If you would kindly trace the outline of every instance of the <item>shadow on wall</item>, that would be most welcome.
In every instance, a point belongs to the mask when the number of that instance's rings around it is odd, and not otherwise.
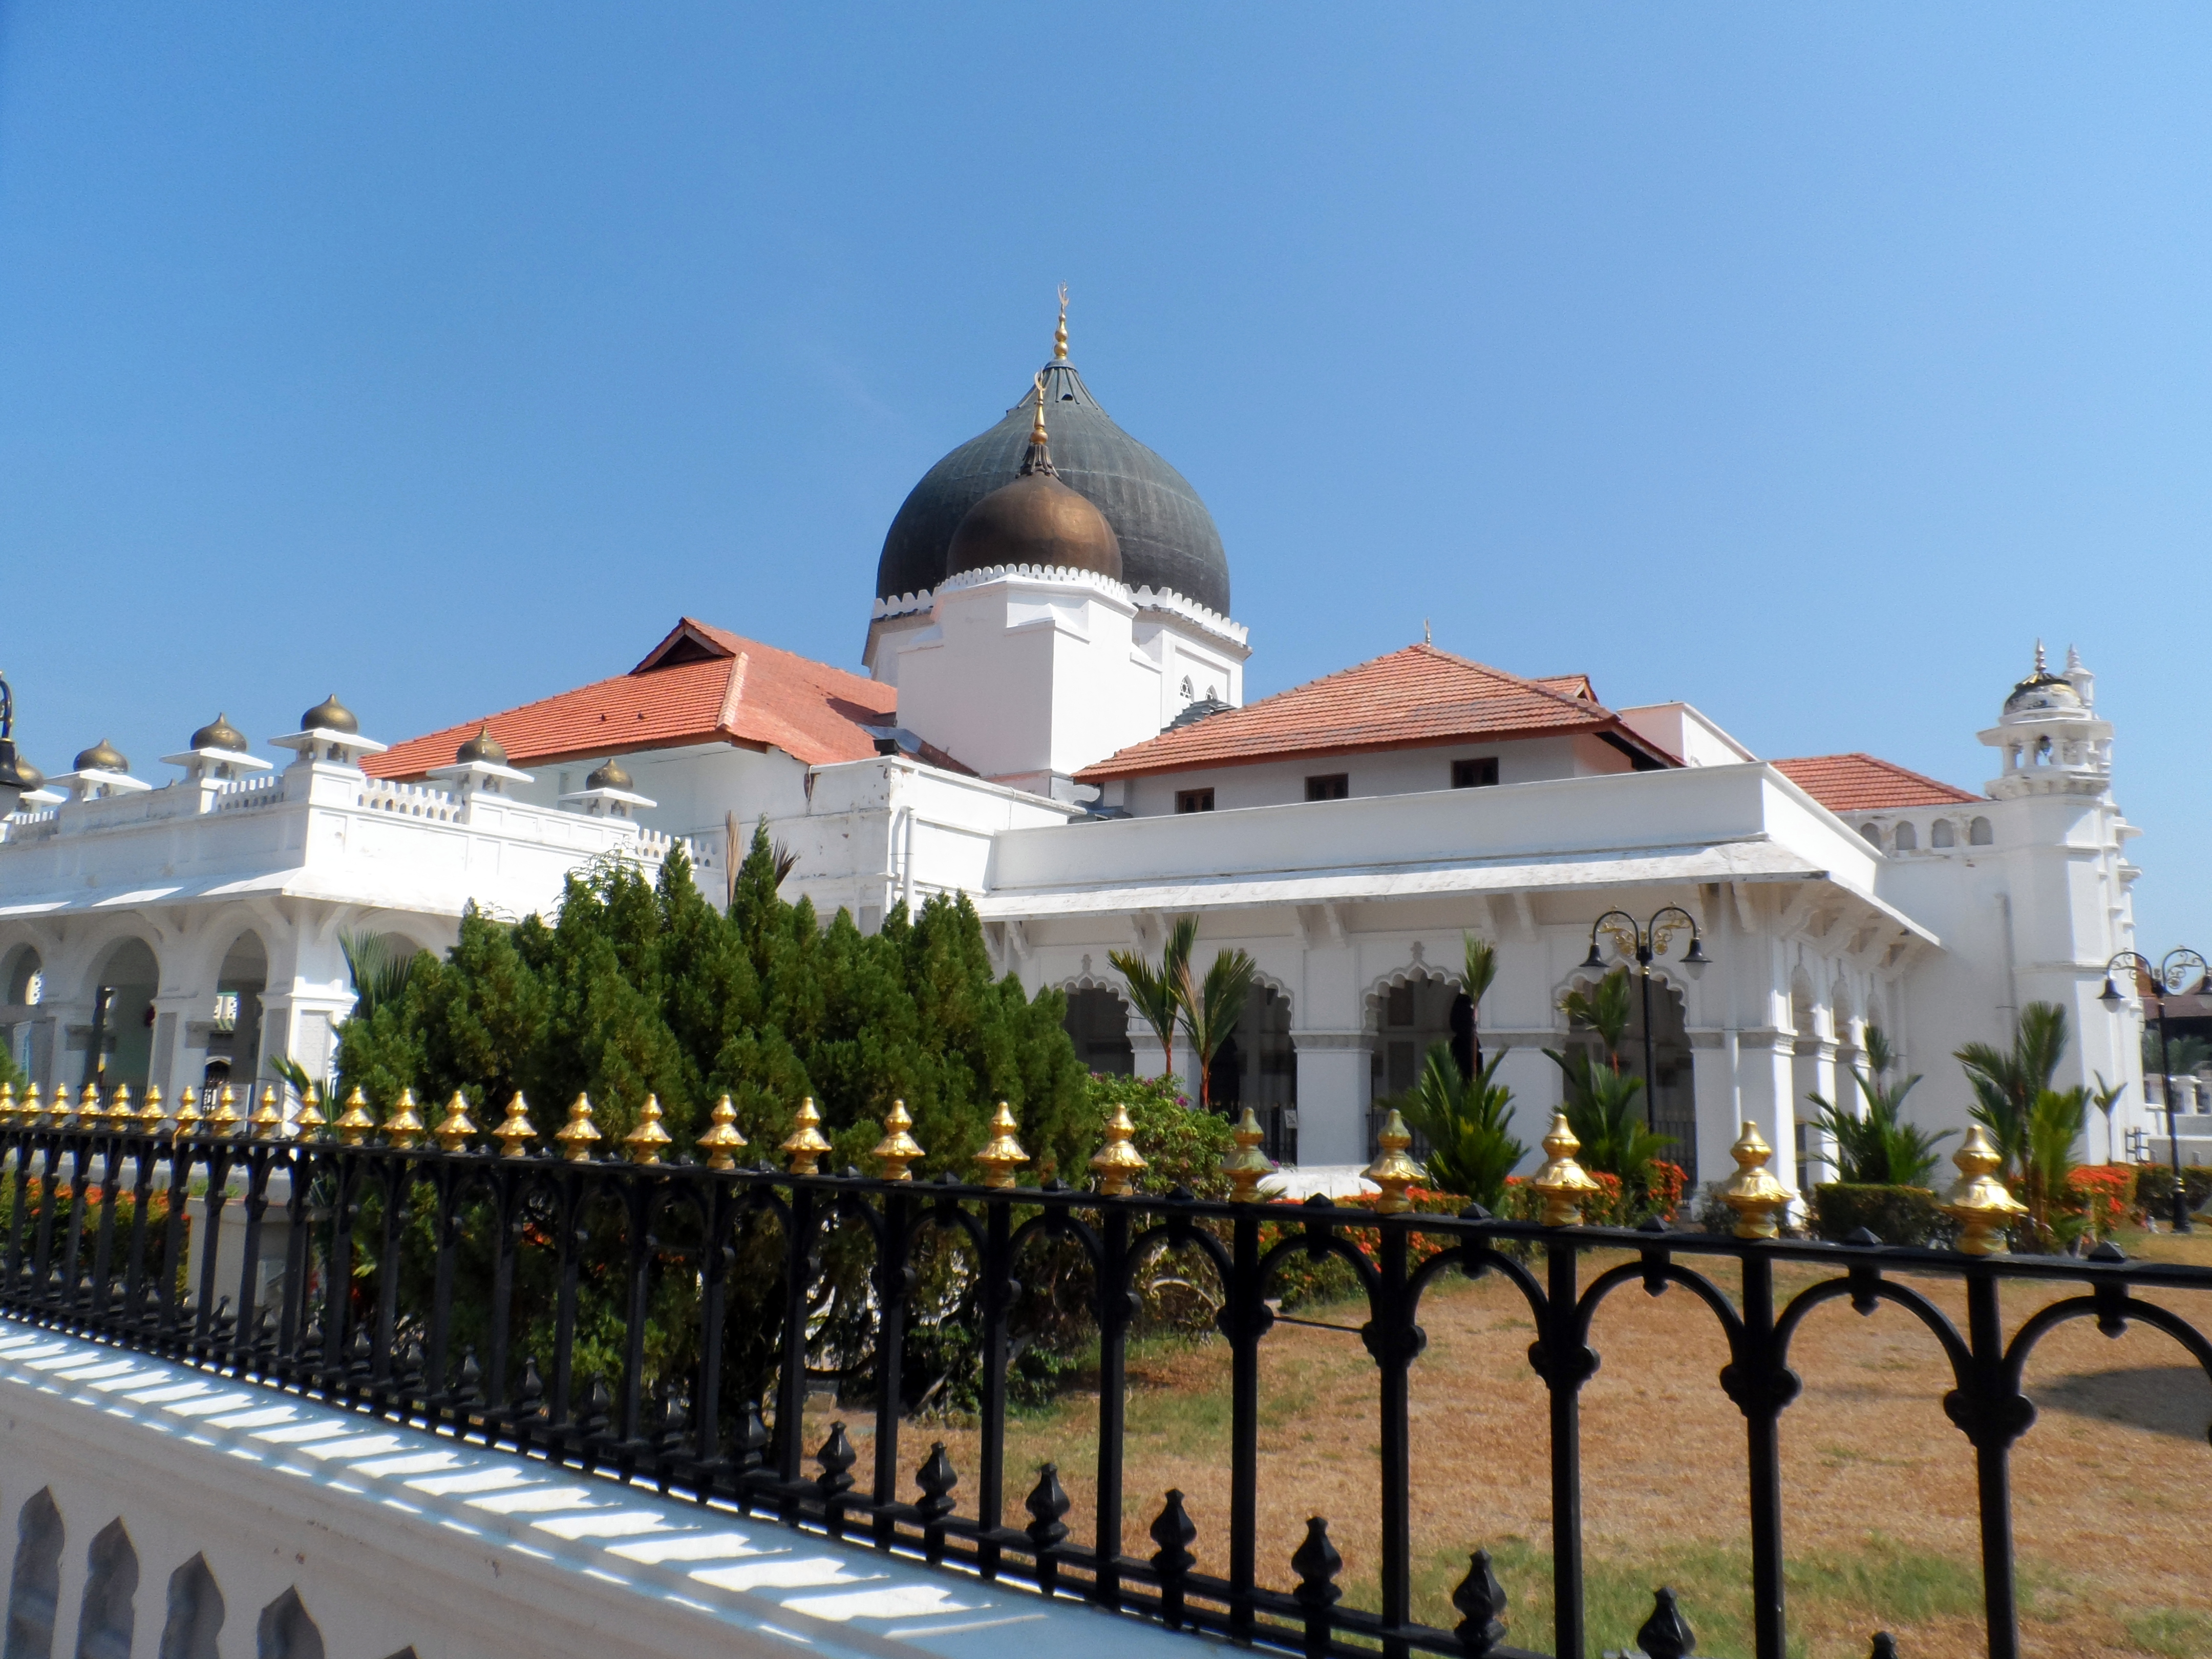
[[[18,1519],[18,1540],[9,1587],[6,1631],[0,1659],[53,1659],[60,1564],[65,1538],[64,1520],[49,1488],[42,1488],[22,1504]],[[139,1559],[120,1516],[97,1534],[88,1549],[88,1575],[81,1609],[74,1659],[130,1659],[135,1628],[135,1600],[140,1577]],[[225,1600],[203,1555],[196,1554],[171,1574],[157,1659],[219,1659],[218,1638],[225,1620]],[[294,1586],[262,1609],[256,1626],[254,1659],[325,1659],[322,1635]],[[416,1659],[410,1647],[389,1659]]]

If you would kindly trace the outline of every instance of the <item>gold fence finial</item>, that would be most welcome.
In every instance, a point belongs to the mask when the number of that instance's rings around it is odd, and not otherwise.
[[[128,1085],[118,1085],[111,1094],[105,1119],[109,1127],[128,1127],[135,1115]]]
[[[2027,1213],[2027,1206],[2013,1197],[1996,1174],[2003,1163],[1979,1124],[1972,1124],[1953,1160],[1961,1175],[1939,1206],[1960,1225],[1956,1248],[1964,1254],[1980,1256],[2000,1253],[2007,1248],[2006,1232],[2013,1218]]]
[[[180,1139],[198,1133],[204,1117],[198,1107],[198,1093],[191,1085],[187,1085],[180,1091],[178,1109],[174,1119],[173,1135]]]
[[[1374,1208],[1378,1214],[1397,1214],[1412,1207],[1405,1189],[1420,1176],[1421,1170],[1406,1152],[1413,1140],[1401,1114],[1395,1107],[1389,1111],[1377,1137],[1378,1152],[1375,1159],[1361,1174],[1382,1189]]]
[[[811,1096],[803,1099],[793,1117],[794,1128],[780,1146],[790,1159],[789,1174],[804,1176],[818,1174],[818,1158],[831,1150],[830,1144],[820,1133],[821,1116]]]
[[[94,1084],[88,1083],[82,1086],[78,1100],[76,1121],[78,1127],[95,1127],[101,1113],[99,1091]]]
[[[514,1158],[528,1156],[528,1145],[536,1136],[523,1091],[518,1090],[512,1097],[505,1115],[493,1133],[493,1138],[500,1146],[501,1157]]]
[[[333,1125],[341,1143],[347,1146],[359,1146],[364,1145],[368,1135],[374,1132],[378,1122],[368,1104],[362,1089],[356,1085],[349,1093],[343,1111]]]
[[[1788,1207],[1792,1196],[1766,1167],[1774,1153],[1753,1121],[1744,1120],[1739,1138],[1729,1149],[1738,1170],[1722,1188],[1719,1196],[1736,1214],[1735,1237],[1746,1239],[1771,1239],[1778,1236],[1780,1214]]]
[[[449,1154],[465,1152],[469,1138],[482,1132],[470,1116],[465,1095],[456,1089],[451,1098],[446,1112],[432,1132],[441,1151]]]
[[[641,1108],[638,1123],[623,1141],[633,1163],[642,1165],[656,1165],[661,1163],[661,1150],[672,1143],[672,1139],[663,1126],[663,1109],[655,1094],[649,1094]]]
[[[206,1133],[219,1138],[228,1138],[235,1133],[242,1120],[236,1108],[236,1093],[233,1085],[225,1083],[218,1093],[216,1110],[205,1121]]]
[[[975,1162],[984,1168],[983,1186],[994,1188],[1008,1188],[1016,1186],[1016,1170],[1030,1158],[1017,1139],[1018,1124],[1006,1102],[1001,1100],[990,1122],[991,1138],[975,1157]]]
[[[417,1109],[417,1104],[410,1088],[404,1088],[394,1111],[386,1121],[383,1127],[387,1146],[404,1149],[413,1147],[423,1135],[426,1126]]]
[[[139,1127],[148,1135],[157,1136],[161,1133],[165,1119],[163,1092],[159,1085],[149,1085],[139,1115]]]
[[[1231,1183],[1231,1201],[1249,1202],[1260,1200],[1260,1182],[1278,1168],[1262,1149],[1266,1133],[1249,1104],[1232,1129],[1233,1151],[1224,1156],[1220,1168]]]
[[[708,1153],[708,1168],[717,1170],[728,1170],[735,1168],[735,1152],[744,1150],[748,1143],[735,1126],[736,1109],[729,1095],[722,1095],[711,1112],[709,1127],[699,1136],[696,1144]]]
[[[1542,1224],[1556,1227],[1581,1224],[1581,1205],[1603,1188],[1574,1158],[1581,1145],[1571,1128],[1565,1111],[1555,1111],[1552,1127],[1541,1144],[1548,1160],[1531,1180],[1531,1188],[1543,1196]]]
[[[587,1162],[592,1158],[592,1146],[603,1138],[593,1121],[592,1106],[587,1095],[580,1092],[569,1108],[567,1120],[553,1138],[560,1145],[568,1162]]]
[[[17,1106],[15,1093],[11,1082],[0,1082],[0,1126],[12,1124],[15,1120]]]
[[[1135,1179],[1148,1165],[1133,1144],[1135,1127],[1125,1104],[1117,1104],[1103,1127],[1103,1144],[1089,1162],[1089,1167],[1098,1174],[1098,1193],[1103,1196],[1126,1196],[1133,1193]]]
[[[22,1125],[27,1127],[34,1127],[38,1126],[46,1110],[39,1085],[33,1080],[27,1087],[19,1109]]]
[[[871,1155],[881,1164],[881,1179],[889,1182],[908,1182],[912,1178],[908,1166],[925,1155],[924,1151],[910,1133],[914,1121],[902,1100],[895,1099],[884,1121],[884,1136]]]
[[[319,1139],[328,1126],[328,1121],[320,1109],[320,1097],[317,1088],[312,1082],[307,1089],[293,1122],[296,1137],[304,1140]]]
[[[264,1139],[280,1138],[286,1126],[274,1085],[264,1085],[258,1105],[249,1121],[252,1137]]]

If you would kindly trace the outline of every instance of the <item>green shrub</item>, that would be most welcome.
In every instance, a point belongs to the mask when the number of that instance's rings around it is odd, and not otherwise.
[[[1954,1232],[1954,1223],[1939,1209],[1936,1193],[1920,1187],[1833,1182],[1816,1186],[1813,1196],[1814,1231],[1820,1238],[1841,1243],[1859,1227],[1869,1229],[1884,1243],[1911,1246],[1947,1245]]]
[[[1132,1143],[1147,1164],[1134,1183],[1140,1192],[1164,1194],[1182,1185],[1203,1200],[1226,1200],[1231,1187],[1221,1169],[1222,1160],[1235,1146],[1229,1121],[1217,1112],[1194,1109],[1171,1079],[1093,1073],[1087,1083],[1093,1136],[1102,1134],[1103,1124],[1116,1105],[1127,1108],[1135,1130]],[[1077,1172],[1069,1172],[1071,1184],[1084,1185]]]
[[[2171,1218],[2174,1176],[2171,1165],[2163,1164],[2147,1164],[2138,1166],[2135,1200],[2136,1208],[2146,1219],[2165,1220]],[[2187,1165],[2183,1171],[2187,1201],[2192,1212],[2201,1210],[2212,1197],[2212,1166]]]

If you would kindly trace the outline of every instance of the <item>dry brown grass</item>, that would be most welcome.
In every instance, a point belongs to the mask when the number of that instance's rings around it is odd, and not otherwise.
[[[2139,1326],[2114,1340],[2080,1321],[2046,1337],[2028,1371],[2041,1416],[2012,1455],[2027,1653],[2076,1659],[2212,1656],[2212,1386],[2163,1335]],[[1814,1314],[1792,1352],[1805,1391],[1782,1419],[1793,1650],[1815,1658],[1863,1659],[1873,1629],[1893,1630],[1909,1659],[1966,1659],[1983,1651],[1972,1454],[1940,1408],[1949,1369],[1915,1320],[1888,1306],[1864,1319],[1838,1302]],[[1601,1311],[1592,1340],[1604,1363],[1583,1395],[1585,1533],[1594,1642],[1625,1645],[1659,1582],[1676,1586],[1709,1653],[1748,1653],[1748,1549],[1743,1421],[1715,1381],[1726,1349],[1711,1315],[1679,1289],[1655,1300],[1631,1285]],[[1434,1624],[1455,1623],[1445,1598],[1476,1546],[1491,1547],[1513,1600],[1515,1640],[1548,1648],[1549,1493],[1545,1392],[1525,1360],[1533,1328],[1516,1291],[1494,1279],[1440,1284],[1423,1304],[1429,1345],[1413,1376],[1413,1510],[1418,1613]],[[1260,1562],[1263,1583],[1291,1588],[1290,1558],[1311,1514],[1328,1516],[1353,1601],[1373,1606],[1377,1501],[1375,1367],[1353,1334],[1279,1324],[1262,1345]],[[1228,1351],[1218,1343],[1147,1347],[1132,1358],[1123,1549],[1149,1554],[1144,1531],[1169,1486],[1185,1492],[1204,1571],[1223,1571],[1228,1516]],[[1066,1519],[1077,1540],[1091,1542],[1097,1397],[1078,1390],[1011,1429],[1007,1484],[1011,1522],[1040,1462],[1055,1461],[1076,1508]],[[910,1465],[944,1437],[970,1499],[977,1456],[973,1426],[909,1427],[901,1450]],[[2127,1239],[2130,1252],[2212,1264],[2212,1239]],[[2212,1296],[2174,1292],[2160,1299],[2212,1329]],[[2008,1288],[2008,1327],[2057,1294]],[[1918,1287],[1964,1324],[1956,1285],[1928,1280]],[[1777,1274],[1782,1297],[1814,1279],[1809,1267]],[[1357,1308],[1316,1314],[1356,1324]]]

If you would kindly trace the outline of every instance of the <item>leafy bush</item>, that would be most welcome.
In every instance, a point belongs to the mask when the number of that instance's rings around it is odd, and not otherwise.
[[[1364,1296],[1352,1265],[1333,1254],[1316,1258],[1295,1250],[1279,1260],[1269,1285],[1270,1294],[1279,1297],[1285,1311],[1357,1299],[1364,1305]],[[1405,1195],[1416,1213],[1454,1215],[1467,1206],[1466,1197],[1413,1187]],[[1354,1225],[1339,1228],[1337,1236],[1371,1263],[1376,1260],[1380,1230]],[[1415,1233],[1408,1240],[1408,1266],[1417,1267],[1454,1243],[1443,1236]],[[1270,1222],[1261,1227],[1261,1249],[1263,1255],[1285,1238],[1301,1236],[1304,1229],[1295,1223],[1287,1227]],[[1380,1194],[1365,1194],[1334,1201],[1334,1209],[1371,1212]]]
[[[1953,1223],[1938,1207],[1937,1196],[1930,1188],[1905,1185],[1833,1182],[1815,1187],[1812,1204],[1814,1232],[1821,1238],[1841,1243],[1861,1226],[1874,1233],[1883,1243],[1922,1247],[1948,1244],[1956,1231]]]
[[[2136,1166],[2135,1202],[2137,1213],[2146,1218],[2164,1222],[2172,1217],[2174,1175],[2170,1164],[2148,1163]],[[2192,1212],[2203,1209],[2212,1195],[2212,1166],[2186,1165],[2183,1172],[2186,1200]]]
[[[1203,1200],[1227,1199],[1231,1186],[1221,1169],[1222,1161],[1235,1146],[1231,1123],[1218,1113],[1195,1109],[1171,1078],[1146,1078],[1093,1073],[1088,1080],[1088,1099],[1094,1121],[1101,1128],[1116,1105],[1127,1108],[1135,1130],[1132,1143],[1148,1165],[1134,1183],[1140,1192],[1164,1194],[1182,1185]]]
[[[1507,1178],[1526,1153],[1526,1146],[1509,1133],[1513,1115],[1511,1090],[1494,1081],[1497,1070],[1508,1051],[1501,1050],[1475,1077],[1463,1078],[1448,1044],[1437,1043],[1428,1049],[1418,1087],[1395,1103],[1407,1122],[1427,1139],[1432,1148],[1424,1165],[1426,1175],[1440,1188],[1466,1195],[1494,1212],[1501,1203]]]
[[[1819,1124],[1835,1139],[1843,1182],[1859,1185],[1924,1186],[1938,1165],[1940,1144],[1956,1132],[1932,1133],[1902,1120],[1903,1101],[1922,1079],[1917,1073],[1898,1083],[1888,1079],[1894,1058],[1885,1034],[1875,1025],[1866,1028],[1868,1067],[1850,1073],[1866,1104],[1863,1115],[1854,1115],[1814,1091],[1807,1097],[1817,1109]]]
[[[2089,1231],[2094,1236],[2107,1236],[2129,1222],[2135,1213],[2139,1176],[2136,1165],[2078,1166],[2069,1176],[2066,1194],[2067,1203],[2084,1217]]]

